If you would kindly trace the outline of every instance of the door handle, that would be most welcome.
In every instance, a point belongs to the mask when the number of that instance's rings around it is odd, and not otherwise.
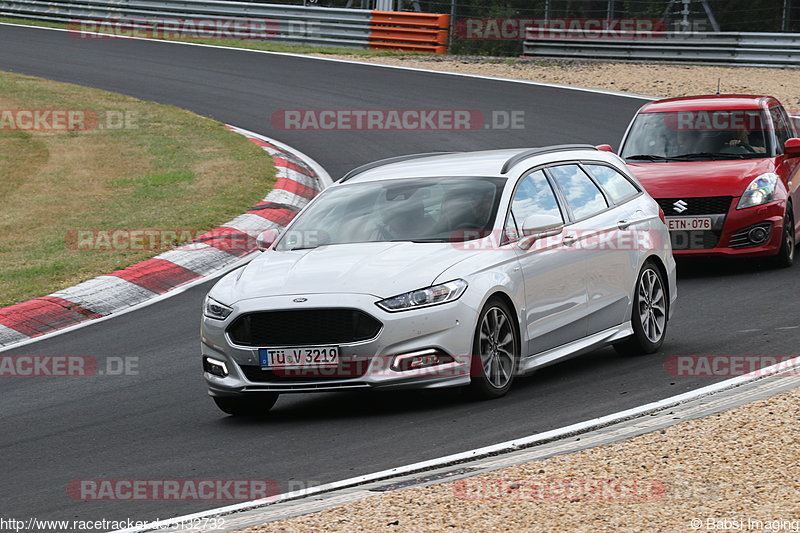
[[[653,217],[641,217],[643,218],[631,219],[626,219],[618,221],[617,225],[618,229],[622,230],[634,225],[651,220],[649,219]]]
[[[577,235],[573,234],[570,234],[565,236],[562,240],[562,244],[565,246],[572,246],[577,240]]]

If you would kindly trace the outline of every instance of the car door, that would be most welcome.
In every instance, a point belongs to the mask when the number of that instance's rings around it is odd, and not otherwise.
[[[575,236],[571,247],[583,262],[587,292],[586,319],[586,335],[590,335],[618,325],[624,322],[630,300],[630,293],[635,282],[638,257],[626,234],[634,220],[643,218],[643,213],[637,211],[635,204],[628,202],[616,207],[613,200],[580,163],[552,166],[547,169],[565,200],[574,222],[565,237]],[[595,171],[616,182],[615,177],[598,165],[593,165]],[[631,183],[623,177],[626,183],[632,187]],[[634,188],[635,195],[640,192]]]
[[[524,280],[525,298],[524,327],[527,333],[527,355],[537,354],[583,337],[586,332],[585,306],[586,302],[585,268],[579,253],[574,253],[563,240],[563,231],[554,231],[552,235],[539,239],[528,249],[515,246]],[[513,239],[523,238],[522,229],[523,221],[532,215],[552,215],[568,225],[568,219],[559,203],[555,190],[542,169],[536,169],[528,172],[520,179],[513,195],[505,232]]]
[[[647,228],[653,216],[648,216],[641,208],[642,191],[615,167],[601,163],[585,162],[581,166],[594,180],[606,195],[606,200],[612,207],[596,216],[589,226],[598,229],[593,248],[586,250],[588,303],[588,334],[593,334],[618,325],[629,320],[628,310],[639,267],[654,237]]]

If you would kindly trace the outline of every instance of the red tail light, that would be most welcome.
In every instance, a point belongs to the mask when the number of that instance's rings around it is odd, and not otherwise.
[[[666,223],[665,214],[663,210],[659,205],[659,209],[658,211],[660,220],[666,225]]]

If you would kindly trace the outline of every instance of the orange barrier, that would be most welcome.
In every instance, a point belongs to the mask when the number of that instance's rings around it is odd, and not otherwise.
[[[445,54],[447,50],[450,16],[445,14],[438,14],[403,12],[372,11],[371,30],[369,41],[370,49],[388,49]]]

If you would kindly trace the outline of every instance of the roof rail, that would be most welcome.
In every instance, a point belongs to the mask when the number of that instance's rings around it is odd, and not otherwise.
[[[343,177],[338,180],[340,184],[354,177],[359,174],[378,167],[393,163],[441,155],[453,154],[455,152],[431,152],[427,153],[411,154],[387,158],[372,162],[355,168],[346,173]]]
[[[519,153],[513,156],[506,161],[501,169],[501,173],[504,174],[512,167],[523,160],[534,156],[553,152],[569,150],[598,150],[595,146],[587,144],[562,144],[530,149]]]

